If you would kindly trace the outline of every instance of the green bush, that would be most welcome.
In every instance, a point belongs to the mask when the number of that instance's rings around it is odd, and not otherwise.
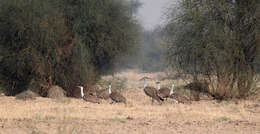
[[[185,0],[180,2],[177,8],[171,8],[168,14],[168,22],[165,27],[166,35],[165,40],[167,43],[167,61],[170,66],[183,73],[192,75],[195,81],[207,81],[211,87],[211,92],[220,98],[244,97],[247,96],[252,86],[254,76],[259,72],[260,45],[259,38],[260,18],[259,1],[254,0],[250,1],[244,1],[240,0],[232,1],[207,0],[203,1],[195,1]]]
[[[29,88],[38,91],[41,95],[45,95],[48,87],[52,85],[58,85],[65,89],[78,85],[93,84],[99,77],[103,73],[107,72],[112,66],[116,57],[129,51],[131,47],[136,44],[137,31],[135,30],[138,25],[129,13],[130,11],[129,3],[127,1],[113,0],[101,0],[97,1],[89,0],[59,0],[55,1],[49,0],[9,0],[0,2],[0,75],[1,83],[8,95],[14,95]]]

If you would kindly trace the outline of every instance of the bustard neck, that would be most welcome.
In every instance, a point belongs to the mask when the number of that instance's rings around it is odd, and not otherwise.
[[[109,89],[108,90],[110,95],[112,93],[111,89],[111,85],[109,85]]]
[[[144,80],[144,87],[145,89],[147,85],[146,80],[145,78]]]
[[[160,83],[157,83],[157,90],[160,90]]]
[[[81,97],[84,97],[83,87],[82,86],[78,86],[80,89],[81,93]]]
[[[174,94],[173,93],[174,88],[174,84],[172,84],[170,92],[170,95]]]

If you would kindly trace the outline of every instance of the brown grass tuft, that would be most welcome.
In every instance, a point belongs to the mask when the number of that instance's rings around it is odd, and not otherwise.
[[[28,90],[23,92],[22,92],[16,95],[16,99],[23,100],[35,100],[37,96],[38,98],[39,95],[35,93],[30,90]]]
[[[48,91],[48,97],[53,99],[57,99],[65,97],[65,92],[61,87],[57,86],[52,86]]]

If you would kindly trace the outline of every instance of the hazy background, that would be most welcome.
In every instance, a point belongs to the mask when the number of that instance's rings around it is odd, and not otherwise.
[[[175,0],[140,0],[140,2],[144,4],[142,6],[139,10],[138,14],[138,18],[145,29],[153,29],[155,26],[163,23],[163,14],[165,11],[165,10],[172,1],[177,1]]]
[[[161,44],[161,31],[160,27],[165,21],[165,16],[164,15],[168,8],[171,2],[172,3],[177,0],[140,0],[138,1],[142,4],[137,13],[136,16],[142,27],[142,29],[140,29],[140,36],[139,40],[140,40],[138,48],[134,50],[134,54],[129,56],[119,57],[119,63],[117,60],[118,66],[117,64],[116,71],[119,68],[123,69],[128,68],[137,68],[145,72],[152,72],[163,71],[165,66],[164,63],[163,52],[163,48]]]
[[[134,50],[134,54],[129,56],[127,56],[119,57],[119,60],[114,63],[117,63],[115,70],[130,68],[137,68],[142,71],[147,72],[152,72],[163,71],[165,66],[164,64],[163,49],[161,43],[161,31],[160,27],[165,21],[165,17],[164,15],[167,10],[167,9],[171,3],[172,3],[177,0],[140,0],[138,1],[142,4],[137,13],[136,16],[142,27],[142,29],[140,29],[140,36],[139,40],[140,40],[138,48]]]

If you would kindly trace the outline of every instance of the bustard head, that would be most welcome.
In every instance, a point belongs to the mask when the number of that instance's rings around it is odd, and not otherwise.
[[[170,95],[174,94],[173,93],[174,88],[174,84],[172,84],[170,92]]]
[[[76,86],[80,88],[81,93],[81,97],[84,97],[83,86]]]
[[[152,80],[153,79],[148,77],[144,77],[139,80],[140,81],[144,81],[144,87],[145,89],[147,85],[146,81],[148,80]]]

